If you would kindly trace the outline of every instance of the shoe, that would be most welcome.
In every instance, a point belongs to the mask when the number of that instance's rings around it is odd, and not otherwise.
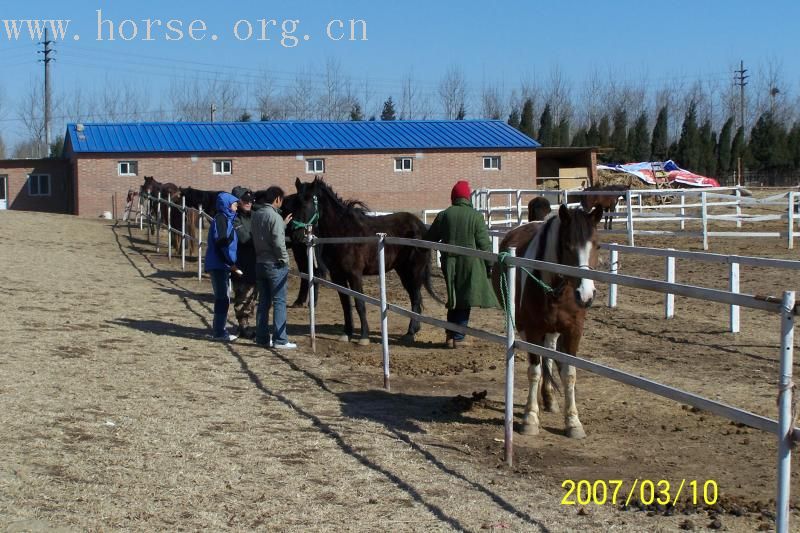
[[[296,349],[297,345],[295,343],[289,342],[285,342],[287,343],[279,344],[275,344],[272,346],[276,349]]]
[[[272,348],[273,346],[273,344],[272,339],[269,339],[269,341],[265,342],[254,339],[256,345]]]
[[[454,348],[471,347],[473,344],[472,340],[465,337],[465,338],[459,340],[455,339],[453,339]]]
[[[212,340],[216,341],[225,342],[232,342],[239,338],[238,337],[238,336],[233,334],[227,333],[225,335],[217,337],[212,337]]]
[[[445,343],[447,348],[455,348],[455,342],[453,338],[447,338]]]

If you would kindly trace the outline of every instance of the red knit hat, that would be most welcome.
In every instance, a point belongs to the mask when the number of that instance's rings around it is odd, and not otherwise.
[[[456,183],[453,188],[451,194],[451,202],[455,202],[456,199],[461,198],[469,200],[471,196],[471,190],[468,181],[462,180]]]

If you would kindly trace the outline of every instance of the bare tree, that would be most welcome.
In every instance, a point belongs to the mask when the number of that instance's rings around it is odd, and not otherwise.
[[[238,83],[231,78],[219,78],[203,79],[196,78],[173,81],[170,88],[170,98],[176,119],[183,121],[210,121],[212,106],[215,110],[215,120],[228,121],[236,120],[242,113],[241,96],[241,89]],[[118,113],[129,115],[138,113],[134,110],[124,111],[115,109]],[[109,94],[104,91],[104,100]],[[127,109],[136,109],[139,107],[131,107]]]
[[[307,120],[313,118],[316,112],[315,105],[315,88],[309,76],[304,69],[297,71],[293,85],[287,91],[285,96],[287,108],[287,114],[291,117],[298,120]]]
[[[323,120],[342,120],[347,117],[354,101],[350,79],[343,73],[340,61],[330,58],[326,61],[325,70],[325,77],[323,81],[323,86],[319,104],[320,116]]]
[[[21,149],[15,151],[15,158],[18,152],[25,152],[19,157],[34,157],[38,158],[47,156],[47,149],[45,145],[44,134],[45,127],[42,90],[40,81],[33,76],[29,83],[29,90],[22,98],[18,107],[17,114],[26,131],[26,140],[20,143]]]
[[[550,105],[554,123],[557,124],[563,120],[570,120],[572,113],[572,107],[569,83],[562,70],[558,64],[554,64],[551,68],[546,89],[546,103]]]
[[[500,88],[496,85],[484,85],[481,94],[481,104],[482,102],[481,116],[484,118],[492,119],[496,120],[505,118],[506,110],[501,94]]]
[[[460,109],[467,107],[466,103],[467,85],[466,80],[462,70],[455,65],[450,67],[441,80],[439,86],[439,93],[445,118],[450,119],[454,119],[458,114]]]

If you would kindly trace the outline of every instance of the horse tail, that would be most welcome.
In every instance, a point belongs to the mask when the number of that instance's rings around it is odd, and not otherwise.
[[[560,392],[560,387],[558,382],[553,375],[552,370],[553,365],[549,364],[546,358],[542,358],[541,360],[543,383],[545,386],[549,383],[555,392]],[[557,364],[554,360],[553,362]]]
[[[423,272],[423,280],[425,288],[429,295],[436,301],[442,305],[446,305],[446,302],[441,299],[435,292],[432,285],[432,280],[431,263],[430,259],[431,255],[430,252],[427,254],[425,254],[425,266]]]

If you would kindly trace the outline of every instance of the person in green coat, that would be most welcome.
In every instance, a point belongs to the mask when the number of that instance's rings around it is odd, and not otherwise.
[[[447,321],[466,327],[469,321],[471,307],[491,308],[499,306],[490,281],[492,263],[478,258],[442,252],[441,257],[441,265],[447,288]],[[451,194],[451,206],[438,214],[425,236],[426,240],[491,252],[491,243],[483,215],[473,208],[470,200],[471,192],[468,181],[458,181],[453,188]],[[468,344],[462,333],[446,330],[446,346],[454,348]]]

